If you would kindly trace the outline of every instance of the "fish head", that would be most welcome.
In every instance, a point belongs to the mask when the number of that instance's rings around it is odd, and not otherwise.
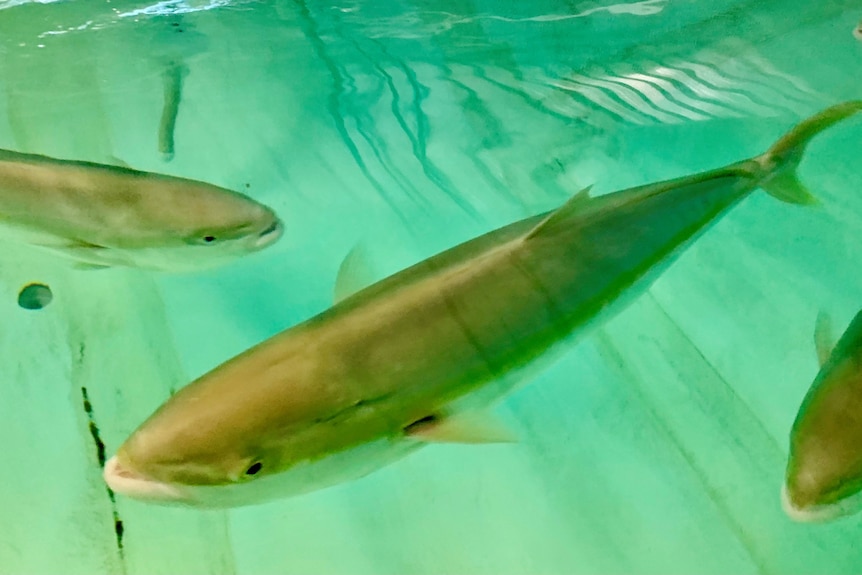
[[[112,491],[131,498],[157,504],[212,508],[228,507],[261,501],[267,499],[253,494],[253,490],[237,489],[241,484],[253,482],[255,474],[262,470],[263,464],[250,458],[237,457],[233,458],[228,454],[218,454],[218,458],[208,458],[206,464],[195,460],[173,462],[142,459],[129,455],[131,450],[125,446],[106,462],[103,473],[104,479]]]
[[[784,511],[794,521],[810,523],[826,522],[852,515],[862,510],[862,480],[855,478],[847,478],[841,477],[830,484],[823,474],[804,474],[788,472],[788,476],[782,488],[781,500]]]
[[[283,222],[271,208],[241,194],[209,184],[173,178],[167,181],[155,176],[130,200],[132,217],[123,212],[111,224],[115,231],[105,242],[104,259],[116,258],[118,263],[165,271],[187,271],[211,268],[264,249],[276,243],[284,234]]]
[[[248,402],[234,402],[229,394],[220,402],[209,401],[207,394],[184,396],[181,390],[129,436],[105,466],[104,479],[113,491],[134,498],[156,503],[206,507],[217,507],[236,504],[236,490],[268,474],[280,461],[278,446],[264,444],[269,434],[258,426]],[[254,499],[253,489],[239,489],[246,499]]]
[[[308,359],[305,340],[276,337],[237,356],[177,391],[129,435],[105,466],[104,478],[110,488],[122,495],[152,503],[207,508],[220,508],[255,504],[279,497],[286,497],[331,485],[357,466],[317,464],[333,451],[330,447],[333,436],[345,434],[345,427],[322,423],[327,414],[340,409],[339,394],[329,395],[326,386],[318,385],[320,362]],[[359,464],[364,465],[367,458],[358,458]]]
[[[176,392],[130,434],[104,466],[104,480],[118,494],[155,504],[205,508],[224,508],[256,504],[319,490],[364,476],[422,446],[421,441],[405,441],[402,435],[388,433],[388,418],[378,418],[376,408],[345,409],[341,392],[329,393],[327,384],[320,384],[319,363],[308,359],[304,342],[291,351],[288,347],[292,339],[273,339],[234,358]],[[270,370],[279,368],[276,359],[290,357],[289,368],[270,378]]]
[[[798,413],[790,434],[790,450],[781,500],[785,511],[793,520],[805,522],[829,521],[862,510],[862,377],[854,360],[850,359],[827,367],[814,383]]]
[[[243,400],[225,395],[218,404],[210,403],[204,393],[183,395],[184,388],[171,398],[132,434],[106,463],[103,476],[110,489],[121,495],[153,504],[216,509],[260,504],[274,499],[294,496],[326,488],[362,477],[418,448],[422,443],[384,435],[347,449],[322,449],[326,435],[350,433],[341,424],[332,426],[292,424],[281,427],[267,415],[265,406],[260,404],[249,411]]]
[[[241,197],[222,198],[215,206],[211,205],[198,209],[199,218],[190,220],[174,245],[174,256],[180,263],[172,268],[181,267],[191,261],[194,268],[211,267],[264,249],[272,245],[282,237],[284,230],[283,223],[270,208]]]
[[[232,251],[247,252],[257,251],[267,247],[279,239],[283,232],[283,225],[272,209],[248,197],[238,193],[206,184],[197,184],[195,188],[175,196],[177,202],[183,204],[174,207],[173,217],[179,216],[175,223],[177,231],[185,233],[183,239],[186,244],[207,249],[229,246]]]
[[[390,438],[380,438],[356,447],[297,463],[288,470],[266,473],[267,463],[257,468],[261,460],[231,458],[231,464],[195,461],[173,462],[154,467],[151,462],[134,461],[126,448],[122,448],[105,463],[104,478],[111,490],[124,496],[151,504],[209,509],[220,509],[261,504],[275,499],[299,495],[322,489],[360,478],[407,455],[421,446],[421,442],[401,441]],[[220,476],[230,476],[230,481],[214,480]],[[256,470],[252,477],[247,472]]]
[[[283,223],[273,212],[268,210],[234,223],[212,223],[204,227],[194,230],[180,238],[181,240],[169,252],[165,267],[172,270],[195,269],[214,267],[249,254],[259,251],[273,244],[281,238],[284,230]]]

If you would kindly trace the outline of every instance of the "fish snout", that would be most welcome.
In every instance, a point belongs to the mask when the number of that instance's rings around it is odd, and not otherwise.
[[[828,458],[823,457],[821,450],[796,448],[795,452],[791,449],[791,456],[788,462],[782,498],[787,504],[798,511],[802,511],[820,505],[828,498],[831,487],[837,483],[835,474],[829,472]]]
[[[782,488],[781,497],[782,507],[786,515],[794,521],[802,523],[824,523],[848,515],[853,512],[853,502],[849,500],[844,500],[828,504],[822,504],[810,499],[800,498],[789,485],[785,484]]]
[[[103,472],[103,478],[110,489],[116,493],[137,499],[162,501],[166,502],[182,500],[185,496],[175,487],[168,484],[150,479],[136,471],[116,455],[106,461]]]
[[[791,519],[798,522],[810,522],[814,520],[811,512],[806,504],[801,502],[787,482],[782,486],[781,495],[781,500],[782,508],[787,516]]]
[[[276,242],[282,237],[284,230],[284,226],[280,219],[274,216],[272,223],[266,228],[258,234],[254,240],[253,244],[256,249],[262,249]]]
[[[849,493],[844,496],[838,495],[834,489],[835,481],[829,481],[830,476],[819,473],[810,469],[797,469],[795,473],[789,473],[782,488],[781,498],[783,511],[793,520],[799,522],[826,522],[852,513],[859,508],[860,494]]]

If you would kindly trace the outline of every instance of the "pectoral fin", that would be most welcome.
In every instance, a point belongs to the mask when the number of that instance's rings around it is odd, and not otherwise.
[[[75,260],[71,267],[80,270],[88,270],[103,269],[112,267],[110,264],[106,263],[102,253],[109,248],[99,245],[80,240],[71,240],[61,245],[57,246],[46,245],[47,248],[60,253]]]
[[[447,443],[505,443],[516,442],[517,438],[511,430],[490,412],[477,412],[461,413],[449,416],[431,416],[418,421],[408,426],[404,431],[407,436],[417,441]]]
[[[362,244],[356,244],[345,257],[340,266],[337,275],[334,290],[334,304],[339,302],[370,285],[376,280],[366,251]]]
[[[817,316],[815,323],[815,327],[814,338],[817,355],[820,366],[822,366],[826,363],[830,356],[835,344],[835,340],[833,334],[831,317],[825,311],[820,311]]]

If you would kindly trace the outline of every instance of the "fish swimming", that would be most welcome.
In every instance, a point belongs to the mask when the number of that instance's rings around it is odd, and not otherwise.
[[[815,341],[821,368],[805,396],[790,432],[790,450],[782,496],[783,507],[790,518],[803,522],[827,521],[858,512],[862,507],[862,310],[854,318],[834,348],[829,331],[829,317],[822,313],[818,315],[815,331]]]
[[[179,107],[182,97],[183,78],[188,74],[188,68],[182,62],[169,61],[163,76],[164,92],[164,100],[158,135],[159,150],[165,162],[171,161],[174,156],[174,136]]]
[[[361,477],[432,441],[471,443],[511,441],[514,436],[490,414],[491,405],[525,381],[526,370],[545,363],[565,349],[563,345],[611,316],[646,289],[695,238],[759,186],[783,201],[805,205],[815,201],[794,175],[806,144],[819,132],[862,109],[862,100],[836,105],[799,124],[762,155],[720,169],[595,197],[583,190],[555,211],[518,221],[450,249],[347,296],[342,286],[335,290],[343,298],[330,309],[247,350],[178,391],[133,432],[104,466],[104,479],[114,492],[157,503],[207,507],[233,507],[303,493]],[[340,275],[336,286],[352,283]],[[352,261],[342,271],[358,268]]]
[[[127,266],[166,271],[186,271],[215,266],[271,245],[282,235],[282,223],[270,208],[238,193],[198,181],[87,162],[63,160],[0,149],[0,239],[27,243],[74,260],[79,267]]]

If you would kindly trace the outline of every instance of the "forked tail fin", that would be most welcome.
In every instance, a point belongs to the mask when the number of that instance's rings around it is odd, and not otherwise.
[[[835,105],[801,122],[781,138],[766,152],[756,159],[768,173],[760,185],[767,193],[784,202],[805,205],[816,204],[817,200],[798,179],[796,170],[802,158],[806,146],[816,135],[837,123],[857,113],[862,111],[862,100],[856,100]]]

